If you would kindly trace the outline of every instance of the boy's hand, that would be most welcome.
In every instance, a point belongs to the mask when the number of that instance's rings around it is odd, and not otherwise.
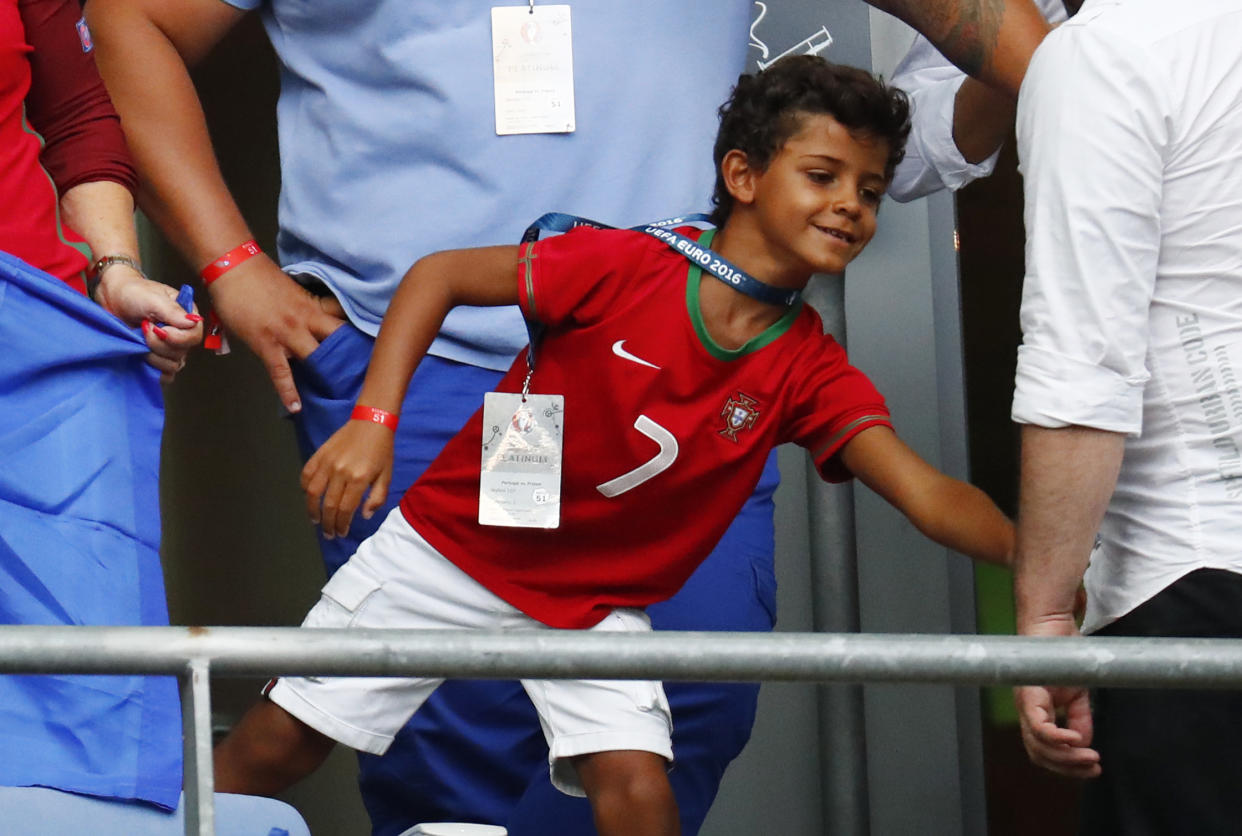
[[[388,427],[368,421],[351,420],[328,439],[310,459],[302,470],[301,483],[307,497],[307,509],[312,522],[321,525],[324,537],[330,539],[347,534],[355,511],[369,487],[362,509],[363,519],[369,519],[384,503],[391,479],[393,455],[394,433]]]

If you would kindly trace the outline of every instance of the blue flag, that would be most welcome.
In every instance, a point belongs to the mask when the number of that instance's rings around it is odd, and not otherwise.
[[[157,372],[144,361],[148,350],[138,333],[54,277],[0,252],[0,624],[99,625],[167,625],[168,615],[159,556],[160,527],[158,485],[163,403]],[[144,800],[169,809],[175,807],[182,783],[180,704],[174,677],[41,675],[0,677],[0,785],[49,787],[109,798]]]

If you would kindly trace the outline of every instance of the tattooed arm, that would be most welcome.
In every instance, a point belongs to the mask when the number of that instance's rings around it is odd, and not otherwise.
[[[1016,98],[1019,87],[1032,53],[1050,27],[1030,0],[866,0],[872,5],[901,19],[922,33],[948,58],[964,70]]]

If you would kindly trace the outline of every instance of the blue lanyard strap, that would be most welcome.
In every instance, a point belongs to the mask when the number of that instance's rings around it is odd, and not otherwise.
[[[801,296],[800,290],[779,288],[760,281],[736,266],[714,251],[675,231],[657,224],[640,227],[641,231],[662,241],[694,264],[745,295],[765,303],[785,307],[793,306]]]
[[[585,218],[560,212],[549,212],[540,217],[526,229],[521,238],[521,243],[532,243],[538,240],[543,231],[562,233],[578,227],[584,226],[596,229],[614,229],[615,227]]]
[[[797,303],[801,291],[778,288],[758,280],[710,249],[673,230],[672,226],[707,221],[709,216],[697,213],[630,228],[657,238],[692,263],[740,292],[765,303],[787,307]],[[536,242],[543,231],[563,233],[578,227],[588,227],[602,230],[616,228],[606,224],[570,214],[554,212],[543,215],[526,229],[521,240],[523,244]],[[532,374],[535,366],[535,345],[542,331],[542,326],[525,319],[530,340],[527,353],[528,369]]]
[[[796,303],[800,297],[800,291],[774,287],[755,278],[710,249],[675,231],[671,227],[693,222],[706,221],[709,217],[700,213],[684,217],[674,218],[630,228],[655,237],[699,267],[740,292],[764,303],[787,307]],[[542,231],[566,232],[577,227],[585,226],[597,229],[615,228],[589,219],[563,213],[547,213],[535,221],[523,234],[522,243],[536,242]]]

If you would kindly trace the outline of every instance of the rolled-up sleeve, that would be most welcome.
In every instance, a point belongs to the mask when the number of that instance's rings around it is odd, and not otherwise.
[[[971,164],[962,155],[953,137],[953,124],[956,94],[967,76],[940,55],[930,43],[919,36],[895,72],[891,82],[909,95],[911,106],[911,132],[906,148],[906,155],[896,171],[888,192],[898,201],[910,201],[945,188],[956,190],[975,179],[989,175],[993,171],[999,150],[980,163]]]
[[[888,192],[899,202],[910,201],[945,188],[956,191],[974,180],[993,174],[1000,148],[978,163],[969,163],[961,153],[953,137],[956,97],[966,78],[965,74],[951,63],[924,37],[919,34],[894,71],[891,82],[910,97],[912,127],[905,158],[896,171]],[[1062,23],[1067,17],[1061,0],[1035,0],[1040,12],[1051,23]]]
[[[1020,92],[1017,129],[1020,165],[1024,178],[1027,264],[1021,311],[1023,344],[1019,351],[1012,415],[1014,421],[1048,427],[1076,425],[1132,434],[1141,432],[1143,392],[1147,379],[1148,321],[1160,254],[1163,157],[1170,128],[1157,114],[1169,112],[1160,83],[1144,76],[1141,47],[1102,39],[1073,21],[1050,35],[1036,52]]]
[[[133,192],[136,187],[136,178],[119,120],[96,68],[84,32],[80,5],[74,0],[21,0],[18,6],[27,41],[31,48],[31,85],[26,101],[26,115],[32,127],[41,135],[44,145],[40,160],[61,195],[83,182],[114,181]]]

